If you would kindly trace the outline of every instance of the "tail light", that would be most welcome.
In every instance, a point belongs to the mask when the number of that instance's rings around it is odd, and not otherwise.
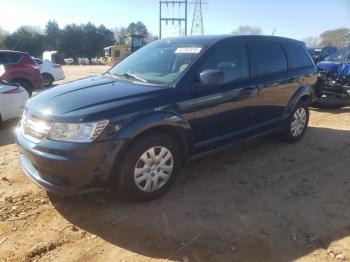
[[[24,91],[24,89],[20,86],[18,85],[14,85],[13,88],[5,91],[1,92],[1,94],[9,94],[20,93]]]
[[[55,64],[51,67],[56,68],[61,68],[61,65],[59,64]]]
[[[0,77],[4,74],[6,70],[5,71],[5,66],[1,64],[0,67]]]

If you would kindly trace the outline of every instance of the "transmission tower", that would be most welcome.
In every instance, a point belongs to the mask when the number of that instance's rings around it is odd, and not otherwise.
[[[178,32],[179,36],[184,35],[182,34],[187,35],[187,4],[188,6],[187,0],[161,0],[160,2],[159,0],[160,8],[159,31],[159,38],[162,38],[163,33],[163,29],[164,21],[167,26],[169,22],[174,26],[178,26]]]
[[[192,24],[191,31],[191,35],[198,35],[196,34],[202,35],[204,34],[203,15],[203,10],[202,6],[205,4],[207,4],[202,0],[195,0],[190,3],[193,4],[194,4],[194,8]]]

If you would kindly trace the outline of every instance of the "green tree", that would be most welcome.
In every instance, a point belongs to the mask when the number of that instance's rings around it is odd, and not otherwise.
[[[50,21],[46,24],[45,31],[46,35],[45,44],[45,49],[48,50],[52,51],[54,50],[58,50],[59,48],[61,37],[61,33],[62,33],[57,22],[54,20],[48,20]]]
[[[104,25],[100,25],[97,29],[97,35],[98,33],[99,41],[97,47],[98,48],[95,56],[102,56],[103,54],[103,48],[115,44],[115,39],[114,34],[111,30],[107,29]]]
[[[149,33],[147,28],[145,24],[143,22],[139,21],[135,23],[134,22],[130,23],[127,29],[127,32],[130,34],[138,34],[148,36]]]
[[[41,56],[43,52],[43,47],[44,37],[38,29],[34,27],[28,26],[22,26],[12,34],[7,36],[5,42],[5,44],[7,48],[15,50],[28,52],[30,55],[35,56]]]
[[[73,24],[69,24],[64,27],[64,28],[62,32],[61,39],[60,51],[64,53],[66,57],[73,57],[76,61],[78,57],[82,57],[84,55],[83,44],[85,39],[84,38],[84,33],[83,26],[81,25]]]

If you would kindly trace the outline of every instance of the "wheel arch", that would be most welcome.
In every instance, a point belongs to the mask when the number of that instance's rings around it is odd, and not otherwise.
[[[33,89],[33,85],[30,80],[27,79],[22,77],[17,77],[15,78],[14,78],[8,82],[10,82],[13,83],[17,81],[21,81],[26,83],[31,86],[32,90]]]
[[[176,114],[172,113],[164,112],[158,112],[144,116],[133,122],[128,124],[126,128],[121,130],[122,131],[118,134],[118,138],[126,141],[123,146],[120,153],[117,155],[123,155],[124,151],[134,143],[146,136],[151,134],[160,133],[167,135],[175,140],[178,144],[182,154],[183,162],[185,163],[192,151],[191,140],[191,128],[188,122],[180,116]]]
[[[310,87],[306,85],[302,85],[304,86],[300,86],[296,92],[293,95],[289,101],[285,110],[284,115],[285,116],[287,117],[292,112],[295,107],[299,102],[300,101],[304,101],[308,103],[312,102],[311,101],[312,91]]]
[[[191,135],[192,133],[189,124],[182,118],[174,113],[160,112],[156,112],[151,114],[142,116],[128,124],[124,127],[117,131],[112,141],[121,141],[121,145],[117,149],[115,153],[111,155],[107,161],[111,163],[110,169],[106,170],[106,177],[107,181],[113,180],[117,177],[112,173],[118,173],[120,166],[132,145],[141,139],[151,134],[159,134],[159,133],[167,135],[175,140],[179,145],[181,156],[181,164],[185,165],[189,159],[193,151],[193,148]]]

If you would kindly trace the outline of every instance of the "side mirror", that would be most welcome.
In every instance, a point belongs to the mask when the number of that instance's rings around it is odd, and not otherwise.
[[[224,72],[220,70],[210,69],[209,69],[201,72],[199,76],[200,80],[200,85],[203,87],[211,87],[221,85],[224,83]]]

